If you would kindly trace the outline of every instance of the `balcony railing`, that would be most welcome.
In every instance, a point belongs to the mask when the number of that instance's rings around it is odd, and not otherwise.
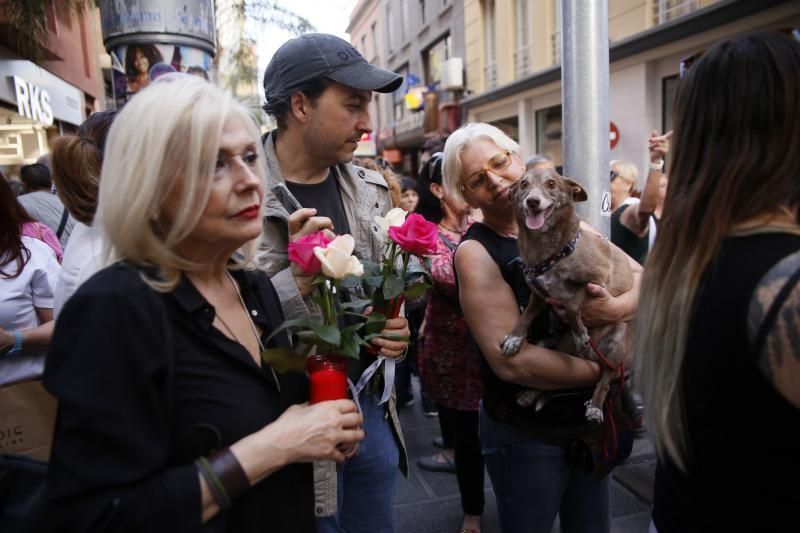
[[[484,71],[486,90],[492,89],[496,87],[498,82],[497,75],[497,65],[496,61],[492,61],[484,67]]]
[[[700,0],[654,0],[653,4],[654,16],[653,21],[655,25],[664,23],[686,15],[700,8]]]
[[[533,46],[530,44],[523,47],[518,48],[515,54],[515,70],[517,79],[523,78],[532,72],[533,63],[532,59],[533,51]]]

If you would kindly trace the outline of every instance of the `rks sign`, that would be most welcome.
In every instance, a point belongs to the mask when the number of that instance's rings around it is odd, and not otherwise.
[[[19,115],[38,121],[48,126],[52,125],[54,117],[52,108],[50,102],[50,95],[47,91],[27,82],[19,76],[13,76],[15,88],[17,106]]]

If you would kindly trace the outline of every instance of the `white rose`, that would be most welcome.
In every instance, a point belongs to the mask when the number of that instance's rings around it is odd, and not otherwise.
[[[385,217],[375,216],[374,220],[380,229],[383,236],[388,238],[388,231],[390,227],[397,226],[401,226],[404,222],[408,212],[400,208],[392,208],[386,215]]]
[[[350,235],[339,235],[324,248],[320,247],[314,247],[314,254],[319,260],[322,266],[323,275],[336,279],[342,279],[350,275],[360,277],[364,274],[363,266],[359,260],[352,254],[354,247],[354,238]]]

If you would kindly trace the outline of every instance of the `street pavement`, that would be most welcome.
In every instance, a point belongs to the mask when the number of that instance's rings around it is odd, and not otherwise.
[[[400,417],[409,454],[410,470],[408,480],[401,475],[398,479],[395,501],[396,533],[459,533],[462,521],[462,512],[455,474],[430,472],[420,469],[416,462],[419,457],[436,453],[437,449],[432,446],[433,438],[440,435],[437,417],[425,417],[422,412],[418,379],[413,377],[416,404],[401,409]],[[655,465],[655,452],[648,438],[639,438],[636,442],[631,456],[624,465],[616,468],[613,474],[612,503],[612,533],[647,533],[650,521],[650,508],[652,501],[652,488]],[[500,533],[496,504],[489,479],[486,474],[485,490],[486,506],[482,521],[482,533]],[[557,521],[551,533],[561,533]]]

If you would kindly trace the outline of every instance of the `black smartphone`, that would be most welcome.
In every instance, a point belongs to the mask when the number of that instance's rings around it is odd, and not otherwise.
[[[290,214],[302,208],[302,206],[284,183],[279,183],[270,189],[287,211]]]

